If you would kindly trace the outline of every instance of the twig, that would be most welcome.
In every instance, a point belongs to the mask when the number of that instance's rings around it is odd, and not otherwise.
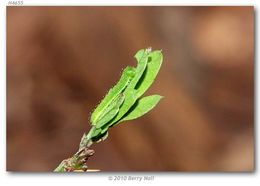
[[[87,139],[87,134],[86,136],[85,132],[81,140],[79,150],[71,157],[62,161],[59,165],[54,171],[55,172],[86,172],[88,169],[87,164],[86,164],[89,157],[93,156],[94,152],[95,151],[88,148],[92,145],[92,141]]]

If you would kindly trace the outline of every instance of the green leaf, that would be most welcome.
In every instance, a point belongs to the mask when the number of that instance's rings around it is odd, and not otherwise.
[[[146,68],[147,63],[148,59],[148,55],[150,52],[151,51],[148,49],[144,50],[139,50],[135,56],[138,62],[138,65],[137,65],[134,78],[132,79],[127,87],[124,92],[123,92],[125,96],[125,100],[120,109],[118,114],[113,120],[110,125],[110,126],[116,123],[121,119],[124,115],[134,104],[137,99],[136,94],[137,96],[137,90],[136,92],[135,87],[142,76]]]
[[[101,128],[97,129],[95,128],[97,127],[93,126],[90,131],[88,135],[87,134],[87,139],[91,139],[93,143],[94,142],[99,142],[100,140],[104,140],[106,139],[108,135],[108,131],[102,132],[104,133],[100,132],[103,130]]]
[[[102,129],[99,129],[102,127],[112,119],[113,119],[118,112],[119,110],[119,108],[122,104],[124,100],[124,96],[121,92],[111,103],[108,107],[105,108],[102,114],[101,113],[98,121],[97,121],[95,126],[92,127],[92,131],[89,133],[88,138],[91,139],[95,138],[103,134],[105,132],[101,133]]]
[[[102,116],[103,113],[106,108],[109,107],[110,103],[126,88],[129,82],[133,77],[134,75],[134,71],[135,71],[133,67],[126,67],[122,74],[122,75],[120,79],[116,85],[112,88],[111,88],[107,94],[94,111],[91,115],[91,125],[96,125],[96,123]]]
[[[122,104],[124,100],[125,97],[123,93],[119,94],[117,98],[114,100],[112,102],[109,106],[105,109],[100,118],[100,120],[98,120],[95,126],[96,128],[100,128],[107,123],[112,119],[115,117],[119,110],[119,108]]]
[[[157,50],[158,51],[153,51],[153,52],[149,54],[148,59],[148,63],[146,69],[138,83],[136,87],[135,87],[138,91],[137,96],[138,98],[144,94],[145,92],[151,85],[154,81],[160,69],[162,63],[163,57],[161,51]]]
[[[120,122],[130,120],[132,120],[142,116],[148,112],[156,106],[161,99],[163,97],[159,95],[152,95],[150,96],[144,97],[138,100],[135,104],[127,114],[125,117],[120,120]]]

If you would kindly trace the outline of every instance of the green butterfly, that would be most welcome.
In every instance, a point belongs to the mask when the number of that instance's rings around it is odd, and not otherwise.
[[[162,64],[163,58],[162,52],[159,50],[152,51],[151,48],[143,49],[138,51],[135,55],[137,62],[137,68],[127,66],[123,71],[121,76],[117,84],[112,88],[111,88],[107,94],[100,103],[95,109],[91,115],[90,121],[92,127],[88,134],[85,134],[82,139],[80,147],[88,146],[86,143],[92,142],[98,142],[105,139],[108,135],[108,129],[124,121],[135,119],[143,115],[148,112],[155,107],[162,97],[163,96],[157,95],[153,95],[141,98],[141,97],[145,92],[151,85],[156,77]]]

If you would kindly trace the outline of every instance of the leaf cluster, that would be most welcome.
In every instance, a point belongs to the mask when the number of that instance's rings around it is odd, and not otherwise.
[[[86,137],[93,142],[97,142],[105,139],[108,135],[108,129],[112,127],[117,125],[123,121],[133,120],[142,116],[148,112],[155,107],[162,97],[163,96],[157,95],[152,95],[144,97],[141,97],[154,81],[158,73],[162,63],[163,57],[162,52],[159,50],[152,51],[149,47],[148,49],[140,49],[135,55],[137,62],[137,67],[133,67],[127,66],[123,71],[119,80],[116,85],[109,90],[107,94],[96,108],[91,115],[90,121],[92,127]]]

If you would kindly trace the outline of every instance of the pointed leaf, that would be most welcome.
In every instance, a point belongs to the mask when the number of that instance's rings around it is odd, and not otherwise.
[[[111,123],[111,125],[112,125],[121,119],[124,114],[130,109],[135,102],[137,100],[135,87],[142,76],[146,68],[147,63],[148,59],[148,55],[150,52],[151,51],[148,49],[144,50],[139,50],[135,56],[138,61],[138,65],[137,65],[134,78],[132,79],[127,87],[124,92],[125,98],[125,100],[119,111],[118,115],[115,117]]]
[[[100,128],[107,123],[112,119],[115,117],[119,110],[119,108],[122,104],[124,100],[124,94],[120,93],[122,94],[119,94],[117,98],[105,109],[101,117],[100,116],[100,120],[97,121],[96,128]]]
[[[142,116],[148,112],[156,106],[162,97],[163,96],[157,95],[153,95],[145,97],[144,97],[138,100],[130,111],[126,115],[124,118],[122,118],[120,122],[123,121],[132,120]]]
[[[96,123],[100,118],[103,112],[109,105],[112,101],[114,99],[125,89],[131,79],[134,75],[134,68],[132,67],[126,67],[123,72],[121,77],[118,83],[112,88],[111,88],[107,94],[94,111],[91,115],[91,125],[96,125]]]
[[[154,81],[160,69],[162,63],[163,57],[161,51],[157,50],[158,51],[152,51],[154,52],[150,53],[148,57],[148,61],[146,69],[138,83],[136,87],[136,88],[138,91],[137,96],[138,98],[144,94],[145,92],[151,85]]]

